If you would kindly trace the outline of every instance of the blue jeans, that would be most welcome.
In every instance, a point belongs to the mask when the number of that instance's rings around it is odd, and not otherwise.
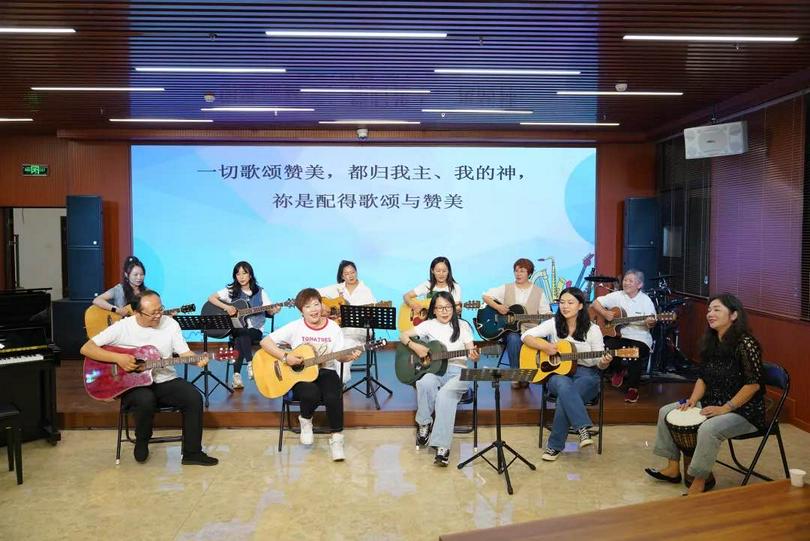
[[[433,419],[433,426],[428,444],[429,446],[450,448],[453,435],[457,405],[459,401],[469,386],[468,382],[459,379],[462,366],[449,364],[446,373],[441,376],[429,373],[420,378],[416,383],[418,408],[416,414],[416,422],[421,425],[428,425]],[[431,417],[435,413],[435,417]]]
[[[721,443],[730,438],[755,431],[756,427],[740,415],[732,412],[710,418],[703,422],[698,429],[697,443],[687,474],[702,479],[708,478],[718,454]],[[678,407],[679,403],[671,403],[660,408],[658,419],[654,454],[677,462],[680,458],[680,452],[673,440],[665,420],[668,413]]]
[[[548,448],[559,451],[564,449],[569,427],[576,429],[592,426],[592,422],[585,407],[585,403],[594,399],[599,391],[600,374],[598,369],[593,367],[578,366],[575,373],[569,376],[552,375],[547,384],[547,391],[557,396],[555,410],[551,433],[548,442]]]
[[[522,345],[521,334],[514,332],[506,332],[504,335],[504,342],[510,367],[513,368],[519,368],[519,360],[520,350]]]

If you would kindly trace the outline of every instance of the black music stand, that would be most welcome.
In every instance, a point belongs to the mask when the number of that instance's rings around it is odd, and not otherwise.
[[[366,332],[366,344],[374,339],[374,329],[392,330],[396,329],[396,309],[392,307],[349,305],[344,304],[340,306],[342,327],[365,328]],[[377,379],[371,375],[372,358],[376,363],[376,352],[366,349],[366,372],[364,377],[346,389],[346,393],[353,389],[357,390],[367,398],[373,398],[376,409],[381,409],[376,394],[380,387],[392,395],[392,390],[385,386]],[[365,391],[357,387],[365,382]]]
[[[204,352],[208,353],[208,336],[205,330],[223,330],[230,332],[233,328],[231,317],[227,315],[176,315],[174,318],[180,326],[181,330],[200,330],[203,334],[203,340]],[[195,384],[202,376],[203,380],[203,389],[198,388],[203,395],[205,407],[209,408],[209,397],[218,386],[221,386],[231,394],[235,391],[223,381],[216,376],[209,368],[210,364],[207,364],[195,378],[190,383]],[[209,388],[209,377],[214,379],[216,382],[215,386]]]
[[[513,490],[508,471],[509,466],[518,458],[532,470],[536,470],[536,466],[527,460],[501,439],[500,392],[500,381],[531,382],[536,374],[537,369],[509,369],[487,368],[463,368],[460,375],[460,381],[491,381],[495,392],[496,420],[496,440],[491,444],[458,465],[459,470],[477,458],[481,458],[500,474],[504,473],[508,494],[513,495]],[[484,456],[492,448],[496,449],[497,457],[497,466]],[[507,463],[504,454],[504,448],[515,456]]]

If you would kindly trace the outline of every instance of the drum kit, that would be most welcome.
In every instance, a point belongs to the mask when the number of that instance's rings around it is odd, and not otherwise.
[[[671,434],[673,441],[683,455],[683,475],[684,483],[688,488],[692,483],[694,477],[687,474],[688,469],[697,446],[698,430],[702,423],[706,421],[707,417],[701,413],[701,408],[695,407],[691,407],[684,410],[677,408],[670,411],[665,418],[665,422]],[[706,481],[706,487],[714,486],[715,480],[712,473]]]

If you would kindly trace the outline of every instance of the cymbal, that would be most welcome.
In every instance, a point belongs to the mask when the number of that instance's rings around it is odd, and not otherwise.
[[[619,282],[618,278],[611,276],[604,276],[595,275],[591,276],[585,276],[584,280],[592,282]]]

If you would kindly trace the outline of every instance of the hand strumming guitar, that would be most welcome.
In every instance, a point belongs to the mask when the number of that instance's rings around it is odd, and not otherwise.
[[[117,355],[116,363],[119,367],[127,372],[133,372],[139,369],[140,365],[136,361],[135,357],[131,355],[122,353]]]

